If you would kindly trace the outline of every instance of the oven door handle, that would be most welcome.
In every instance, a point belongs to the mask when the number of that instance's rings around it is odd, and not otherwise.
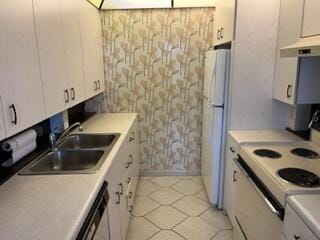
[[[246,171],[239,162],[238,159],[239,158],[234,158],[233,160],[237,166],[243,174],[245,177],[249,177],[248,173]]]
[[[276,210],[276,209],[273,205],[269,200],[263,193],[256,185],[254,181],[249,177],[251,176],[248,176],[248,179],[251,184],[253,187],[257,192],[260,196],[266,205],[271,211],[271,212],[279,217],[281,217],[281,215],[280,211]]]

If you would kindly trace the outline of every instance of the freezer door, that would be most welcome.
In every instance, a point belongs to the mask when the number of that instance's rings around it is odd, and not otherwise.
[[[230,50],[222,49],[220,50],[216,50],[216,59],[214,75],[212,76],[212,80],[210,85],[209,88],[209,100],[215,105],[220,106],[224,105],[225,96],[226,90],[227,76],[228,78],[229,62]]]
[[[223,108],[217,108],[212,106],[209,102],[205,100],[204,102],[203,119],[203,131],[202,144],[203,142],[202,151],[202,165],[201,170],[204,183],[206,189],[208,194],[209,199],[212,204],[216,205],[218,204],[219,190],[220,171],[221,157],[222,136],[223,130]]]
[[[209,97],[211,87],[215,72],[216,58],[216,51],[208,51],[207,53],[206,51],[205,66],[204,73],[205,71],[204,78],[204,89],[203,93],[204,97],[208,99]]]

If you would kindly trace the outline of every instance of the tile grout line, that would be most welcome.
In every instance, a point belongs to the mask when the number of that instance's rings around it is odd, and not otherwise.
[[[183,239],[188,240],[188,238],[173,230],[184,222],[191,218],[197,218],[202,220],[207,223],[211,226],[216,227],[218,231],[209,239],[214,240],[221,232],[228,231],[232,231],[233,228],[223,228],[212,223],[209,220],[205,219],[201,216],[212,208],[215,207],[207,200],[202,199],[197,196],[201,191],[204,191],[205,187],[203,183],[202,184],[194,181],[195,175],[189,179],[180,178],[177,182],[167,186],[163,186],[151,180],[161,176],[155,176],[145,180],[140,178],[139,181],[141,180],[155,185],[157,188],[145,195],[136,195],[139,197],[143,197],[159,205],[155,208],[150,211],[146,212],[143,216],[136,216],[131,214],[132,219],[141,217],[142,218],[156,228],[157,228],[157,232],[146,238],[146,240],[150,240],[151,239],[158,234],[163,231],[170,231],[176,234]],[[178,222],[171,227],[167,229],[161,227],[147,218],[147,214],[148,216],[162,207],[170,207],[174,209],[185,216],[184,220],[178,220]],[[202,211],[196,216],[191,216],[187,213],[177,208],[173,205],[186,197],[192,197],[208,205],[206,209]],[[157,198],[152,198],[149,196],[162,189],[169,189],[181,195],[178,199],[169,204],[161,204]],[[172,187],[184,181],[190,181],[195,184],[202,188],[193,194],[188,195]],[[172,176],[178,179],[179,177]]]

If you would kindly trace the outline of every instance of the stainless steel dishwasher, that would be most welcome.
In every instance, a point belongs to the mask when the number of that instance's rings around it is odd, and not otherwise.
[[[97,196],[81,229],[77,237],[77,240],[110,240],[109,227],[108,213],[107,208],[109,197],[107,186],[107,182],[104,182]]]

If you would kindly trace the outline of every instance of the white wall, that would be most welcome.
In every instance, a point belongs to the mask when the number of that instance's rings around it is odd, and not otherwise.
[[[272,99],[272,94],[277,41],[277,34],[280,0],[238,0],[236,30],[235,41],[233,47],[233,59],[232,68],[229,113],[229,129],[276,129],[288,127],[289,106]]]

